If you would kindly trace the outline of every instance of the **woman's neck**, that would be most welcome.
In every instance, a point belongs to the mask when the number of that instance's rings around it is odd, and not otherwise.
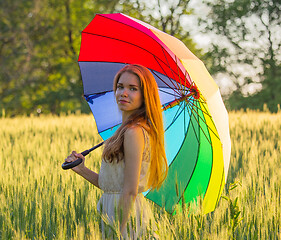
[[[122,121],[123,123],[128,120],[128,119],[132,114],[132,112],[122,112]]]

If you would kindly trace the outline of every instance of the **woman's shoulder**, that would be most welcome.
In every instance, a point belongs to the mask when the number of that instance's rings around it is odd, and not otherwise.
[[[138,138],[142,136],[143,135],[142,131],[143,133],[142,127],[136,124],[137,125],[133,125],[127,128],[124,134],[125,139],[126,137],[129,138]]]
[[[135,124],[127,128],[124,134],[124,139],[125,141],[128,140],[133,142],[136,141],[142,144],[146,142],[146,139],[148,135],[146,128],[146,127],[142,126],[144,125]]]
[[[139,144],[143,146],[148,144],[149,146],[150,138],[149,132],[149,128],[148,126],[144,126],[139,124],[135,124],[135,125],[129,127],[126,131],[124,135],[125,142],[126,141],[130,140],[130,143],[133,143],[135,141]]]
[[[149,126],[146,124],[141,124],[137,123],[133,125],[132,125],[126,129],[125,134],[130,135],[134,135],[138,136],[140,135],[144,136],[149,135]]]

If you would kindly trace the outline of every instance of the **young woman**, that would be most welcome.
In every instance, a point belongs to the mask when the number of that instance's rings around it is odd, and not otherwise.
[[[121,233],[124,238],[135,239],[146,234],[146,229],[149,224],[150,212],[149,208],[142,206],[146,203],[142,193],[151,188],[159,188],[166,177],[168,168],[164,148],[164,134],[161,105],[156,82],[150,71],[146,68],[140,65],[127,65],[116,74],[113,87],[117,104],[119,109],[122,113],[122,124],[112,137],[106,140],[104,150],[102,156],[102,162],[99,174],[95,173],[85,167],[84,162],[84,157],[74,151],[66,160],[68,162],[74,161],[78,158],[83,158],[83,163],[72,169],[77,173],[96,186],[103,190],[104,193],[98,203],[98,209],[108,220],[109,224],[118,226]],[[103,237],[107,237],[105,231],[105,225],[102,224]]]

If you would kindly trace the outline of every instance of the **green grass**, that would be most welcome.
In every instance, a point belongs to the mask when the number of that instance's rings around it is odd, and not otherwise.
[[[96,210],[97,202],[102,192],[94,187],[71,171],[62,171],[61,165],[68,154],[74,149],[81,151],[87,149],[100,142],[94,123],[93,117],[89,115],[72,115],[60,117],[50,116],[6,118],[0,119],[0,137],[1,141],[0,152],[0,239],[101,239],[99,228],[100,218]],[[221,199],[214,213],[206,215],[200,214],[200,209],[197,213],[189,214],[184,212],[171,216],[156,207],[153,207],[160,239],[281,239],[281,198],[280,194],[281,184],[281,113],[274,114],[248,111],[249,112],[230,112],[230,125],[232,144],[232,153],[227,184],[223,194],[227,198]],[[101,157],[101,149],[96,149],[87,159],[87,165],[92,169],[98,171]],[[233,190],[229,190],[230,184],[238,180],[241,184]]]

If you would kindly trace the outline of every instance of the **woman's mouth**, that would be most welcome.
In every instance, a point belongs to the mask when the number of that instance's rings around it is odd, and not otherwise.
[[[124,104],[129,102],[125,100],[119,100],[119,103]]]

